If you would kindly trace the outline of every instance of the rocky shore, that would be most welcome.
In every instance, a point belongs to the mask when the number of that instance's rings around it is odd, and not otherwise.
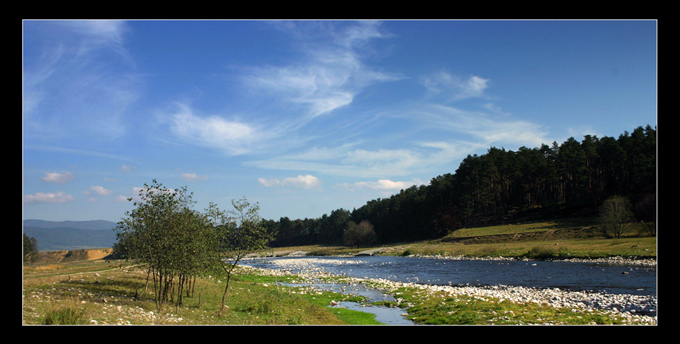
[[[610,294],[590,291],[574,291],[557,288],[532,288],[501,285],[487,286],[459,286],[396,282],[382,279],[372,279],[350,278],[345,277],[344,282],[349,283],[362,283],[380,288],[389,293],[403,287],[416,288],[435,294],[464,295],[485,299],[491,298],[519,303],[535,303],[547,305],[554,307],[570,309],[574,312],[582,312],[599,311],[626,318],[632,324],[657,325],[657,295]],[[280,268],[264,270],[266,274],[291,275],[293,270],[305,281],[311,284],[318,281],[320,277],[330,275],[316,264],[318,258],[302,258],[291,260],[272,260]],[[655,266],[655,261],[637,262],[633,260],[628,261],[621,259],[612,258],[600,260],[602,263],[613,264],[642,264]],[[337,264],[358,263],[355,261],[337,260]],[[461,257],[437,257],[441,259],[464,259]],[[328,263],[327,259],[323,260]]]

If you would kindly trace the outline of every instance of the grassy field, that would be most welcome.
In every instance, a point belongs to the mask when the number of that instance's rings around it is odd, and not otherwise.
[[[199,279],[193,296],[185,298],[182,306],[168,305],[159,312],[153,300],[153,285],[145,286],[146,272],[126,262],[107,260],[91,255],[85,260],[71,261],[53,257],[55,262],[44,261],[23,267],[23,302],[22,323],[26,325],[60,324],[109,325],[377,325],[373,314],[329,307],[331,300],[363,302],[362,299],[329,292],[307,291],[303,289],[283,286],[277,283],[289,281],[295,277],[263,275],[244,271],[233,278],[227,301],[228,310],[218,315],[225,282],[213,277]],[[377,247],[381,254],[402,255],[409,254],[462,256],[504,256],[549,258],[554,257],[590,258],[615,256],[656,258],[656,237],[637,237],[635,228],[621,239],[611,239],[601,236],[587,223],[576,224],[571,222],[545,222],[458,230],[443,239]],[[546,305],[527,305],[495,300],[480,300],[469,297],[427,294],[417,289],[402,289],[390,292],[402,300],[401,306],[408,305],[409,318],[422,324],[626,324],[625,320],[597,312],[581,313],[566,309],[556,309]],[[318,255],[352,254],[364,249],[337,247],[307,246],[275,249],[278,254],[293,251],[303,251]]]

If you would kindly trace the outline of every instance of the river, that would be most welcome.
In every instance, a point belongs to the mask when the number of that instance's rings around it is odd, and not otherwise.
[[[475,286],[479,287],[501,285],[515,287],[538,288],[555,288],[572,291],[584,291],[607,294],[634,295],[656,297],[657,285],[657,272],[655,267],[635,266],[588,262],[538,261],[514,260],[440,259],[413,257],[375,256],[343,257],[281,257],[247,260],[243,265],[271,269],[284,269],[293,273],[322,272],[351,277],[370,279],[382,279],[397,282],[445,286]],[[401,314],[398,310],[390,310],[372,306],[373,310],[359,309],[377,314],[378,321],[400,325],[408,322],[402,319]],[[353,292],[377,300],[388,297],[362,288]],[[359,308],[357,304],[347,304],[348,308]],[[338,288],[337,286],[327,285],[326,289]]]
[[[600,263],[588,263],[548,261],[502,260],[454,260],[406,257],[381,256],[341,257],[295,257],[285,257],[260,259],[247,262],[251,266],[273,269],[290,268],[291,264],[280,264],[281,261],[303,259],[307,262],[312,262],[313,266],[306,265],[307,269],[312,268],[329,273],[353,277],[439,285],[467,285],[476,286],[499,285],[596,291],[608,293],[643,295],[656,294],[656,269],[648,267],[616,265]],[[294,267],[292,272],[301,271],[299,267]]]

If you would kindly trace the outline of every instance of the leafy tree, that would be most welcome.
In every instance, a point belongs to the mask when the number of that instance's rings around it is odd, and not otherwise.
[[[208,253],[206,236],[207,230],[199,214],[189,209],[192,195],[185,188],[172,190],[153,180],[151,186],[145,183],[137,198],[128,198],[136,208],[126,212],[127,217],[121,220],[114,229],[117,233],[118,243],[114,247],[114,253],[128,259],[133,259],[148,268],[148,276],[152,278],[154,287],[154,297],[158,310],[162,309],[164,303],[176,297],[172,292],[177,291],[177,305],[181,305],[183,288],[190,276],[207,265],[205,261]]]
[[[600,209],[600,223],[605,233],[619,239],[627,228],[629,222],[633,219],[630,202],[627,197],[617,196],[613,196],[604,201]]]

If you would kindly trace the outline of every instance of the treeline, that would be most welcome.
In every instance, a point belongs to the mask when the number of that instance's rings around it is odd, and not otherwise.
[[[580,142],[572,137],[559,145],[555,142],[535,148],[522,147],[515,151],[492,147],[483,155],[468,155],[453,174],[446,174],[433,178],[428,185],[413,186],[387,198],[368,201],[364,206],[354,210],[337,209],[316,219],[292,220],[286,217],[265,221],[265,225],[278,233],[272,246],[285,246],[315,244],[344,244],[343,235],[345,230],[365,221],[372,225],[377,243],[385,243],[441,237],[452,231],[467,226],[534,219],[597,215],[597,210],[604,200],[617,194],[631,200],[636,221],[654,222],[656,202],[656,129],[648,125],[622,134],[618,138],[587,135]]]

